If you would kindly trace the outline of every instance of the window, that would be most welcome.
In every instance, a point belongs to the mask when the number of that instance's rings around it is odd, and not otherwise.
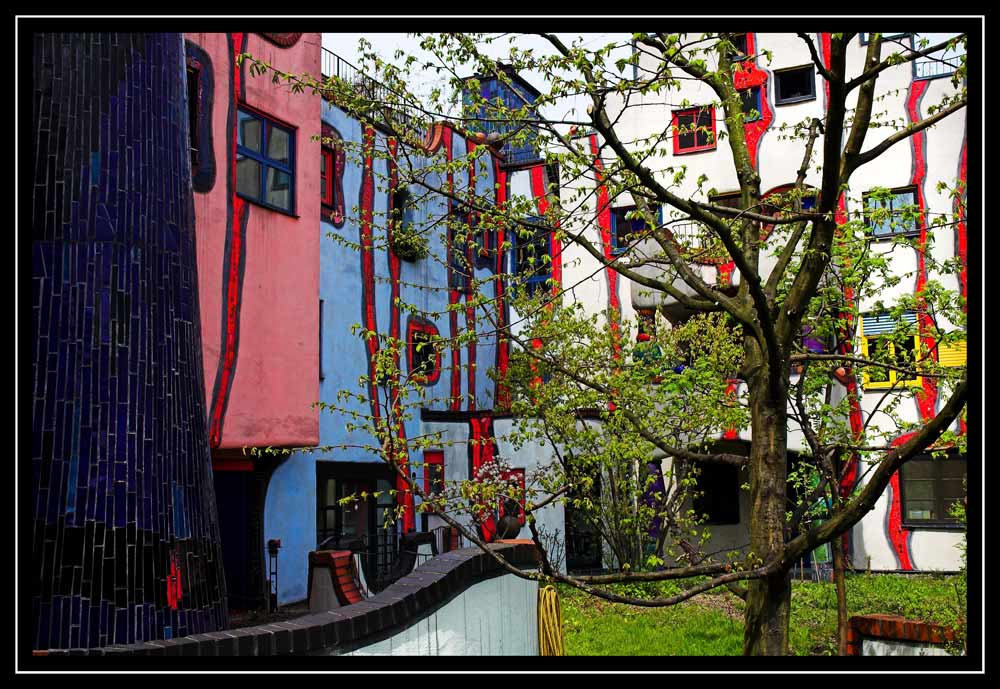
[[[472,290],[474,259],[472,255],[473,242],[473,230],[471,217],[468,213],[454,212],[449,216],[448,227],[449,287],[463,293],[470,294]]]
[[[319,302],[319,318],[318,336],[319,338],[318,357],[319,381],[325,380],[325,376],[323,368],[323,350],[324,304],[324,300],[320,299]]]
[[[628,217],[629,214],[637,216],[638,212],[635,206],[629,206],[612,209],[611,219],[611,246],[613,254],[619,254],[624,252],[636,241],[651,229],[641,217]],[[662,222],[662,209],[659,205],[655,207],[658,222]]]
[[[866,193],[862,196],[866,217],[866,223],[874,239],[889,238],[895,235],[905,236],[919,232],[917,221],[919,213],[913,209],[917,204],[916,190],[915,186],[891,190],[887,198],[876,199],[872,193]]]
[[[520,278],[525,285],[529,295],[534,293],[538,289],[545,289],[546,283],[552,278],[550,235],[548,231],[542,230],[526,236],[520,232],[514,232],[513,264],[516,276]],[[542,218],[536,217],[529,217],[527,221],[538,225],[543,222]]]
[[[498,513],[498,519],[502,519],[505,515],[504,503],[509,499],[515,499],[518,504],[518,521],[521,526],[524,526],[526,522],[526,515],[524,510],[525,494],[525,469],[521,468],[515,468],[503,472],[500,477],[501,481],[509,486],[511,483],[515,484],[510,491],[504,490],[505,497],[503,497],[499,500]],[[506,497],[509,493],[510,498]]]
[[[237,193],[242,197],[263,206],[291,214],[294,208],[294,131],[290,128],[279,124],[264,116],[240,107],[238,113],[236,179]]]
[[[321,201],[324,206],[334,207],[334,186],[333,182],[334,172],[334,151],[325,147],[321,149],[321,171],[320,175],[321,183]]]
[[[730,36],[729,40],[733,45],[733,49],[728,54],[730,62],[738,62],[746,59],[748,50],[747,45],[747,33],[735,34]]]
[[[861,342],[862,354],[864,358],[910,369],[914,368],[917,354],[920,350],[919,337],[916,333],[916,314],[912,312],[904,312],[902,320],[912,334],[894,337],[898,323],[887,314],[869,315],[863,316],[861,322]],[[911,375],[904,372],[875,366],[867,366],[863,372],[865,387],[873,389],[884,389],[899,386],[919,386],[922,382],[919,376]]]
[[[967,468],[966,456],[954,453],[942,458],[935,458],[928,455],[917,457],[905,463],[900,470],[901,503],[903,514],[903,523],[905,527],[949,526],[960,527],[958,520],[949,514],[952,504],[963,501],[965,494],[964,484]]]
[[[407,329],[407,352],[410,375],[417,382],[427,385],[433,385],[439,380],[441,365],[440,352],[434,343],[439,334],[435,325],[429,321],[412,317],[408,320]]]
[[[200,69],[188,64],[187,69],[188,111],[189,123],[191,164],[192,176],[196,175],[200,159],[199,152],[200,143],[199,138],[199,110],[200,106],[199,95],[199,89]]]
[[[424,450],[424,491],[426,495],[439,495],[443,493],[444,489],[444,454],[442,450]]]
[[[742,102],[742,111],[745,116],[745,123],[756,121],[762,118],[761,97],[761,90],[759,86],[741,90],[740,95]]]
[[[702,106],[673,112],[674,154],[690,153],[705,150],[713,150],[716,146],[716,133],[715,110],[713,106]]]
[[[693,507],[698,515],[706,517],[706,524],[713,525],[740,524],[740,486],[737,466],[714,464],[704,464],[699,467],[700,472],[696,480],[696,494],[693,500]]]
[[[816,95],[815,86],[815,73],[813,65],[809,65],[775,72],[775,105],[795,103],[815,99]]]
[[[903,32],[901,33],[882,33],[881,36],[883,41],[904,37],[910,34]],[[859,37],[861,45],[867,45],[870,41],[871,33],[860,33]]]

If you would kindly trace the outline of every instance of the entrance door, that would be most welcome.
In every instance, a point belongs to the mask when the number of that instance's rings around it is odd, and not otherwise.
[[[365,578],[370,588],[377,593],[380,589],[380,581],[392,566],[398,549],[397,527],[394,522],[385,525],[395,507],[395,497],[389,493],[394,486],[389,468],[380,463],[328,462],[316,462],[317,480],[317,547],[325,550],[346,548],[352,540],[359,539],[364,543],[360,557]],[[352,495],[355,499],[341,505],[341,500]]]

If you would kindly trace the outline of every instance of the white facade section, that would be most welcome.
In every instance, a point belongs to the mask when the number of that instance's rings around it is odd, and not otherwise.
[[[954,203],[950,193],[958,178],[966,132],[966,114],[963,109],[917,135],[895,145],[854,173],[844,199],[849,218],[861,218],[864,193],[875,187],[896,189],[918,183],[931,239],[925,263],[925,279],[942,281],[947,289],[961,289],[955,275],[942,276],[935,266],[957,255],[957,233],[950,221]],[[672,90],[627,97],[609,96],[608,114],[621,140],[633,151],[647,151],[658,136],[663,138],[645,162],[660,182],[678,196],[700,200],[739,189],[721,106],[716,108],[716,148],[675,154],[671,134],[672,112],[695,106],[712,104],[717,98],[707,85],[685,78],[680,91]],[[827,102],[824,79],[815,69],[815,97],[788,104],[776,104],[776,74],[786,69],[814,65],[806,44],[795,34],[759,32],[753,35],[758,68],[768,74],[764,90],[773,119],[759,140],[757,157],[762,193],[795,182],[804,151],[804,136],[792,137],[794,125],[825,117]],[[868,150],[912,122],[931,116],[944,97],[957,92],[949,76],[914,80],[915,66],[908,63],[884,69],[876,85],[874,114],[862,150]],[[889,535],[889,520],[893,497],[889,488],[852,534],[853,566],[881,570],[905,569]],[[908,528],[905,540],[911,567],[918,570],[958,570],[961,564],[957,546],[964,539],[961,530]],[[607,281],[602,263],[578,246],[564,247],[564,283],[590,312],[604,312],[608,307]],[[871,241],[870,251],[886,256],[899,282],[858,304],[862,312],[874,309],[877,300],[890,305],[902,296],[915,294],[920,268],[918,250],[886,241]],[[618,276],[624,318],[634,317],[634,308],[662,307],[682,315],[675,299]],[[895,428],[884,411],[884,390],[866,390],[859,380],[862,422],[874,430]],[[848,47],[846,70],[849,79],[862,73],[868,48],[856,35]],[[807,186],[819,187],[823,140],[820,136],[804,181]],[[904,422],[918,424],[925,421],[916,402],[906,399],[897,411]],[[717,284],[718,272],[714,265],[691,265],[708,285]],[[788,443],[791,450],[805,448],[801,429],[790,426]],[[747,541],[718,526],[720,545]],[[600,247],[600,235],[595,218],[585,231],[587,238]],[[612,208],[635,205],[629,194],[609,199]],[[763,251],[760,272],[766,279],[775,261]],[[641,57],[639,77],[657,67],[650,56]],[[882,58],[902,49],[896,43],[882,44]],[[858,466],[859,487],[867,481],[868,467]],[[663,222],[678,218],[680,213],[664,207]],[[822,34],[809,34],[822,56]],[[678,279],[673,284],[689,296],[695,292]],[[594,219],[596,203],[591,193],[586,208]],[[937,410],[947,401],[947,391],[938,391]],[[845,388],[837,383],[834,402],[846,394]],[[848,98],[847,108],[856,107],[857,89]],[[604,165],[611,165],[611,150],[604,148]],[[750,441],[750,429],[740,429],[739,438]],[[949,223],[936,229],[931,226],[942,217]],[[649,240],[637,253],[654,249]],[[779,247],[782,232],[771,235]],[[642,268],[641,274],[656,276],[650,268]],[[698,179],[703,176],[708,180],[698,189]],[[939,320],[938,325],[949,329],[953,325]],[[738,271],[733,272],[733,284],[739,281]],[[626,330],[622,337],[635,337]]]

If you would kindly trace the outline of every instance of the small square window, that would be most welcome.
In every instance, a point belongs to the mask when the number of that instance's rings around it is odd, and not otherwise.
[[[275,122],[263,115],[240,108],[238,112],[237,143],[236,188],[239,195],[261,205],[287,213],[292,213],[294,208],[294,131]]]
[[[874,239],[886,239],[896,235],[906,236],[919,232],[919,226],[917,220],[918,213],[914,209],[917,204],[916,187],[907,187],[893,190],[888,198],[877,200],[869,193],[863,194],[863,204],[865,209],[866,221],[869,231]],[[888,213],[877,212],[882,210]],[[874,219],[877,214],[878,220]]]
[[[673,111],[673,129],[674,153],[677,154],[716,149],[716,124],[714,106],[701,106],[700,107],[677,111]]]
[[[740,95],[742,102],[742,111],[745,116],[745,122],[752,122],[762,119],[761,94],[761,90],[759,86],[746,89],[741,90]]]
[[[630,215],[639,215],[635,206],[628,206],[613,209],[611,219],[612,247],[612,254],[618,254],[623,253],[637,240],[651,229],[641,217],[626,217]],[[661,214],[661,209],[658,205],[656,208],[658,220]]]
[[[801,102],[815,99],[816,95],[815,88],[815,71],[812,65],[804,66],[775,72],[775,104],[780,105]]]
[[[953,504],[963,502],[965,495],[964,481],[966,477],[967,463],[965,455],[953,454],[938,459],[928,455],[916,457],[906,462],[900,469],[900,487],[904,527],[960,527],[958,519],[950,514]]]

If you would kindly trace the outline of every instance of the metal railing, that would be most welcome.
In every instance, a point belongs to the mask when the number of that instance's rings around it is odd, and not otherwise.
[[[694,221],[670,223],[669,228],[678,244],[685,249],[690,250],[696,250],[703,249],[709,245],[709,240],[710,236],[709,231],[704,224]]]
[[[326,48],[321,48],[321,71],[324,79],[334,77],[351,85],[355,91],[374,104],[374,119],[379,120],[391,120],[387,124],[412,128],[417,126],[416,117],[411,107],[400,103],[400,95],[384,84],[368,76],[355,66]]]
[[[914,63],[914,80],[931,79],[949,75],[955,72],[960,62],[959,56],[949,56],[946,60],[939,57],[929,56],[925,58],[918,58]]]

